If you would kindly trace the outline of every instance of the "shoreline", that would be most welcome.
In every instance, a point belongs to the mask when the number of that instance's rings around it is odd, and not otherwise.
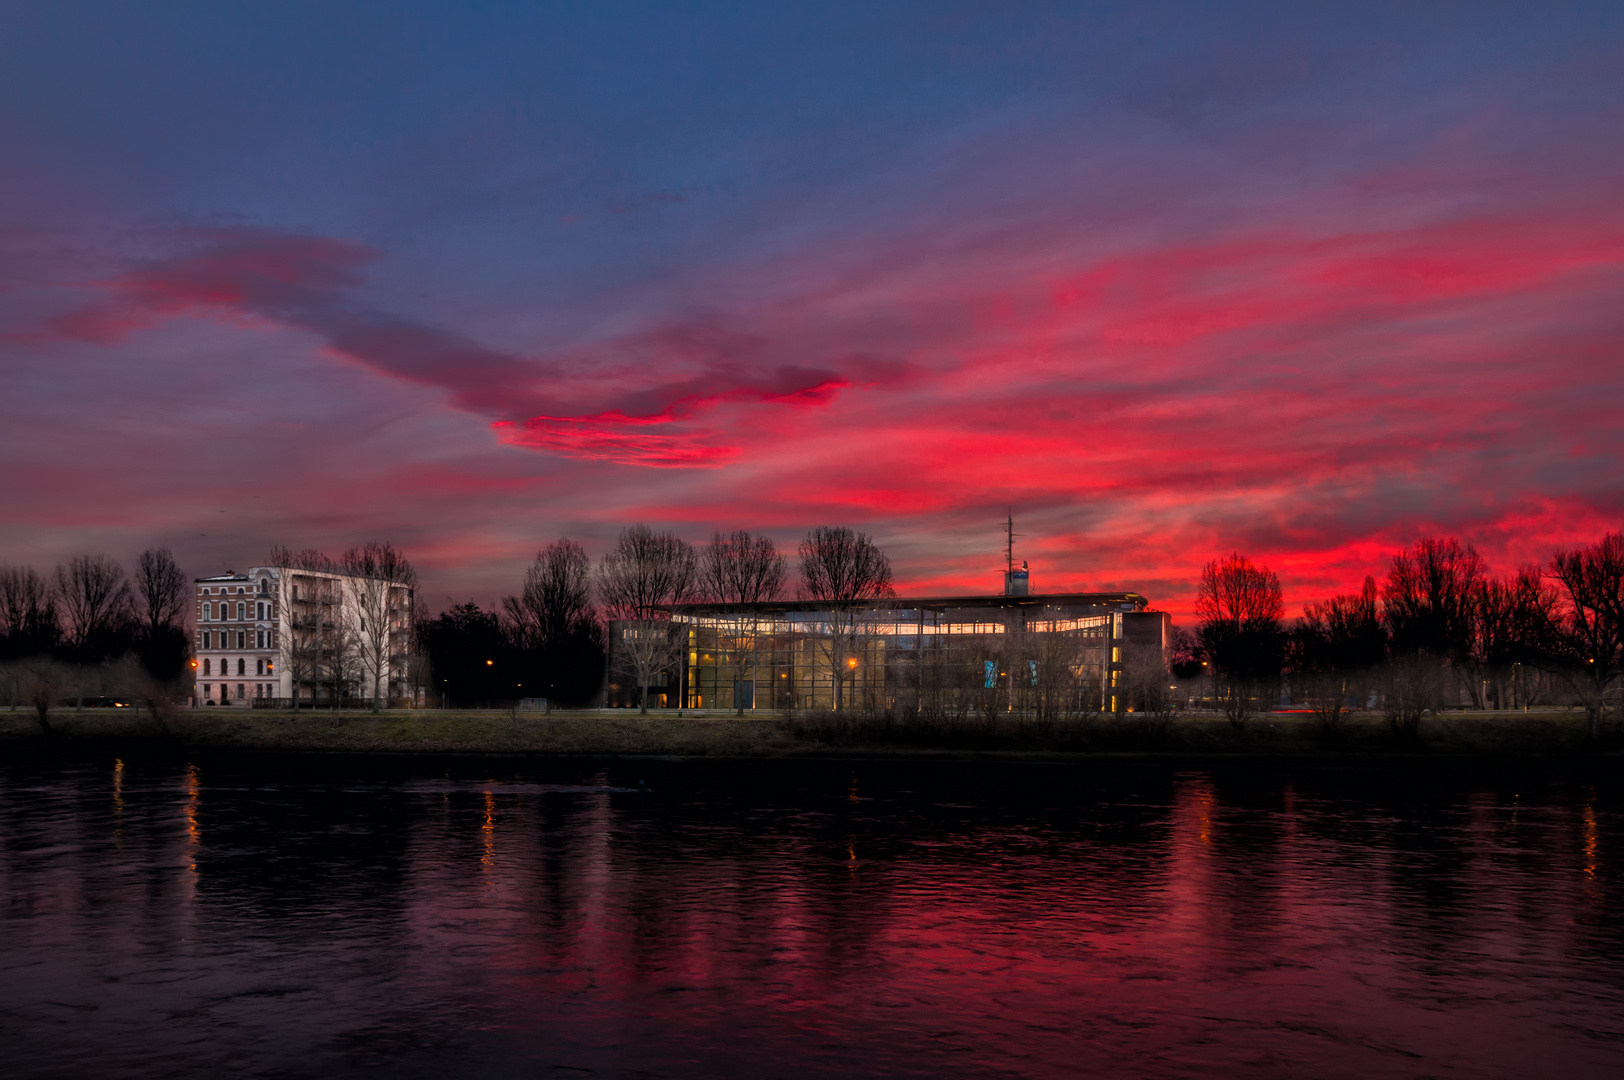
[[[1520,764],[1624,761],[1624,732],[1609,730],[1600,743],[1591,742],[1583,715],[1571,710],[1518,713],[1451,712],[1425,718],[1417,738],[1397,739],[1380,715],[1356,714],[1330,736],[1305,714],[1260,714],[1238,731],[1214,713],[1181,713],[1170,719],[1096,717],[1048,722],[1004,717],[931,723],[821,714],[809,716],[651,713],[646,719],[629,710],[518,713],[508,710],[395,710],[374,714],[366,711],[199,709],[174,710],[158,720],[134,707],[54,711],[51,735],[41,730],[32,711],[0,712],[0,751],[133,752],[172,749],[217,752],[349,754],[400,757],[463,756],[728,760],[1018,761],[1072,763],[1398,765],[1479,763]]]

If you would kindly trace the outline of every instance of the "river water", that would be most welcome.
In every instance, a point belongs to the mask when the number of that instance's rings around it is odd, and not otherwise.
[[[561,761],[179,756],[13,760],[0,766],[0,1065],[8,1077],[627,1076],[1624,1076],[1624,804],[1612,774],[1403,769],[1180,770],[1148,766],[954,763]]]

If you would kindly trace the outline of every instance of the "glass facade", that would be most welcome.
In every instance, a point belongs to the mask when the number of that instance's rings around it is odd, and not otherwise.
[[[838,607],[805,601],[742,605],[682,605],[671,609],[672,619],[684,627],[688,647],[681,675],[669,680],[681,686],[682,706],[699,709],[846,710],[968,716],[1013,711],[1043,715],[1112,708],[1111,690],[1120,666],[1123,617],[1145,612],[1145,598],[1131,593],[892,600]]]

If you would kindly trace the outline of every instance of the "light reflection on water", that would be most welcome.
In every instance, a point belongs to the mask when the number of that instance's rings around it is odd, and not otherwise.
[[[1032,1075],[1525,1076],[1624,1075],[1624,965],[1615,862],[1624,827],[1611,778],[1377,770],[1177,771],[1146,767],[878,763],[428,762],[273,757],[23,761],[0,766],[0,1023],[10,1076],[548,1075],[550,1070],[633,1076]]]

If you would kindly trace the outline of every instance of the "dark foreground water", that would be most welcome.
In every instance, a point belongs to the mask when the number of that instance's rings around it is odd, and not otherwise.
[[[116,761],[112,758],[0,763],[0,1071],[9,1076],[813,1076],[1624,1076],[1624,819],[1611,775],[1305,769],[1202,772],[1127,766],[745,762],[698,764],[205,757]]]

